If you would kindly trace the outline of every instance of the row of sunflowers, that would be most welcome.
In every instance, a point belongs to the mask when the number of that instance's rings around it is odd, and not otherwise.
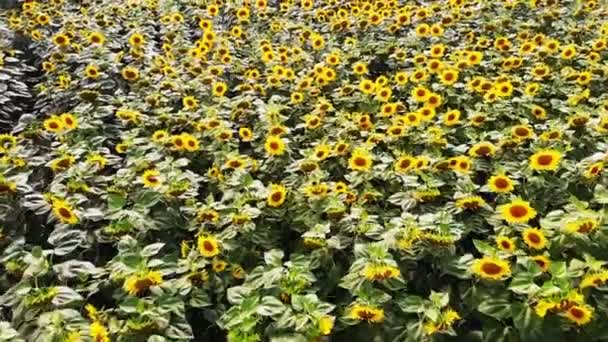
[[[73,342],[223,340],[238,342],[273,341],[533,341],[552,338],[558,341],[608,340],[608,291],[607,181],[603,171],[608,155],[608,5],[602,0],[438,0],[430,1],[346,0],[26,0],[1,10],[0,99],[0,341]]]

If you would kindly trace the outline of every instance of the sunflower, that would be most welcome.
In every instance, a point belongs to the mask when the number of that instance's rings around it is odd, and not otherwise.
[[[160,176],[160,172],[156,170],[152,169],[151,169],[144,171],[144,172],[141,178],[144,185],[146,187],[152,188],[160,186],[162,183],[162,179]]]
[[[215,258],[212,261],[212,268],[214,272],[219,273],[223,272],[226,268],[227,267],[227,263],[225,261]]]
[[[536,119],[540,120],[544,120],[546,117],[547,116],[546,111],[543,107],[537,105],[533,105],[531,109],[531,113]]]
[[[253,133],[251,129],[247,127],[240,127],[238,133],[239,131],[239,136],[243,142],[248,142],[252,140],[253,138]]]
[[[165,130],[158,130],[154,132],[152,136],[152,141],[156,143],[164,143],[167,139],[169,137],[169,133]]]
[[[333,328],[334,324],[334,316],[324,315],[318,319],[318,323],[317,323],[320,335],[329,335],[331,332]]]
[[[152,286],[156,286],[161,284],[163,280],[162,275],[159,271],[141,271],[126,278],[123,284],[123,289],[131,295],[138,295],[143,293],[148,290]]]
[[[61,47],[65,47],[69,46],[70,42],[70,38],[65,34],[61,33],[57,34],[52,38],[53,43],[58,46]]]
[[[64,129],[68,130],[72,130],[78,127],[78,121],[77,119],[73,114],[69,113],[64,113],[59,116],[63,124]]]
[[[348,317],[357,320],[362,321],[366,321],[372,323],[381,323],[384,319],[384,311],[382,308],[378,308],[371,306],[363,305],[359,304],[355,304],[350,308]]]
[[[475,260],[472,265],[472,272],[479,277],[483,279],[494,280],[501,280],[510,276],[511,272],[510,264],[506,261],[499,259],[495,257],[486,256]]]
[[[400,269],[396,267],[387,265],[379,264],[369,264],[359,273],[364,277],[369,280],[376,281],[382,281],[399,277],[400,273]]]
[[[411,95],[416,102],[426,102],[431,94],[432,94],[432,92],[426,88],[422,86],[417,86],[412,90]]]
[[[58,220],[62,223],[67,224],[75,224],[79,222],[79,220],[70,204],[64,200],[55,199],[52,204],[52,209],[53,213]]]
[[[51,116],[51,117],[45,120],[43,124],[45,129],[49,132],[56,133],[62,131],[64,127],[63,121],[57,116]]]
[[[0,195],[8,193],[12,193],[16,191],[16,183],[8,180],[6,179],[2,176],[0,176]],[[2,234],[0,229],[0,238]]]
[[[223,82],[214,82],[212,86],[212,95],[216,97],[220,97],[224,96],[224,95],[228,89],[228,86]]]
[[[524,242],[528,247],[539,250],[545,248],[547,244],[547,240],[542,230],[535,228],[527,227],[529,228],[524,229],[522,233],[522,237]]]
[[[593,314],[593,310],[590,306],[586,305],[572,305],[566,310],[565,315],[568,319],[580,326],[580,325],[584,325],[590,322],[592,318]]]
[[[457,172],[464,174],[468,173],[471,169],[472,165],[471,161],[468,157],[464,156],[460,156],[458,157],[454,157],[449,159],[448,163],[450,168]]]
[[[560,57],[567,60],[574,58],[576,55],[576,49],[575,45],[571,45],[565,46],[562,50]]]
[[[527,84],[525,88],[524,89],[524,94],[528,96],[533,97],[538,94],[538,93],[540,89],[540,84],[535,82],[534,82]]]
[[[372,81],[368,79],[362,79],[359,83],[359,90],[365,94],[370,95],[374,93],[376,86],[376,84]]]
[[[489,188],[492,192],[499,193],[508,193],[514,190],[514,182],[508,176],[501,174],[498,175],[495,175],[489,178],[487,184]]]
[[[121,74],[124,79],[128,81],[134,81],[138,79],[139,77],[139,71],[137,68],[131,67],[126,67],[121,70]]]
[[[515,199],[509,203],[502,205],[498,207],[503,219],[510,223],[525,223],[534,218],[537,214],[535,210],[530,205],[530,203],[521,199]]]
[[[266,139],[264,146],[266,153],[271,156],[279,156],[284,154],[286,149],[286,145],[284,141],[279,137],[274,135],[269,135]]]
[[[380,87],[376,92],[376,100],[380,101],[381,102],[387,102],[389,101],[392,94],[392,92],[391,88],[387,87]]]
[[[403,71],[398,71],[400,72],[395,73],[394,78],[395,83],[400,86],[407,84],[408,80],[408,76],[407,72]]]
[[[553,171],[557,169],[562,158],[561,152],[551,149],[546,150],[542,150],[532,155],[529,159],[529,165],[531,169],[541,171]]]
[[[470,156],[475,157],[489,157],[494,155],[497,149],[495,145],[490,142],[486,141],[485,141],[474,144],[468,152]]]
[[[479,196],[469,196],[458,199],[455,203],[456,207],[457,207],[464,210],[476,210],[486,205],[486,203],[484,199]]]
[[[303,118],[305,119],[305,124],[307,129],[315,129],[321,126],[322,122],[321,118],[319,116],[315,115],[307,115]]]
[[[145,39],[142,34],[138,33],[135,33],[130,36],[128,41],[131,46],[139,48],[143,46],[145,43]]]
[[[103,45],[105,41],[105,36],[100,32],[92,32],[88,34],[87,39],[89,42],[89,43],[97,45]]]
[[[497,236],[495,240],[498,248],[504,251],[511,252],[515,251],[516,245],[515,247],[515,242],[513,239],[506,236]]]
[[[394,167],[395,171],[399,173],[406,173],[410,171],[415,168],[416,164],[416,158],[412,156],[406,155],[399,157],[399,159],[395,162]]]
[[[85,77],[90,79],[95,80],[97,79],[101,76],[98,67],[95,65],[90,64],[86,66],[85,71]]]
[[[331,147],[329,145],[325,144],[320,144],[315,147],[313,154],[316,159],[320,160],[324,160],[328,157],[329,157],[331,151]]]
[[[440,80],[442,84],[447,86],[452,85],[458,81],[459,74],[458,70],[454,69],[445,69],[441,71],[440,76]]]
[[[267,199],[267,203],[269,207],[275,208],[281,206],[285,202],[286,198],[287,190],[285,186],[281,184],[271,184]]]
[[[17,138],[14,136],[10,134],[0,134],[0,153],[6,153],[14,149],[17,145]]]
[[[580,289],[585,289],[591,287],[596,288],[599,286],[603,285],[608,279],[608,271],[603,271],[601,272],[595,272],[587,273],[582,279],[579,285]]]
[[[197,245],[199,252],[203,257],[208,258],[212,258],[220,253],[219,244],[218,240],[214,237],[210,235],[205,235],[203,234],[198,237],[197,241]]]
[[[543,255],[539,255],[537,256],[530,257],[539,267],[543,272],[547,272],[549,270],[550,264],[550,259],[547,257]]]
[[[109,333],[106,327],[99,321],[95,320],[90,324],[89,329],[89,333],[92,338],[94,342],[110,342],[111,340],[109,336]]]
[[[184,149],[189,152],[195,152],[199,150],[199,145],[200,147],[199,141],[197,138],[192,135],[187,133],[184,133],[181,135],[184,143]]]
[[[587,234],[593,232],[599,228],[599,222],[592,218],[585,218],[566,223],[565,228],[566,232],[573,233]]]
[[[446,112],[443,116],[443,124],[446,126],[451,127],[449,126],[454,126],[460,123],[461,111],[456,109]]]
[[[182,104],[184,109],[187,110],[195,110],[197,107],[198,109],[198,100],[193,96],[187,96],[182,99]]]
[[[521,140],[529,139],[533,137],[534,136],[534,132],[530,126],[526,125],[516,125],[511,128],[511,132],[513,137]]]
[[[356,148],[351,154],[349,161],[349,168],[356,171],[366,172],[371,169],[373,160],[372,156],[368,150],[361,148]]]
[[[75,157],[74,157],[70,155],[65,155],[63,156],[52,160],[51,164],[51,168],[54,172],[58,172],[66,170],[73,165],[75,161]]]
[[[602,173],[603,169],[604,163],[600,161],[592,164],[589,166],[587,168],[583,173],[583,176],[587,179],[591,179],[595,178]]]

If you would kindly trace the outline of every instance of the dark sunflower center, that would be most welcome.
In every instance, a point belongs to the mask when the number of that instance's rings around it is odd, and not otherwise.
[[[366,165],[366,161],[365,159],[361,157],[356,157],[354,161],[355,165],[360,166],[358,167],[362,167]]]
[[[502,189],[507,188],[509,184],[508,181],[503,178],[499,178],[495,180],[494,184],[497,188]]]
[[[538,234],[534,233],[529,233],[527,237],[528,237],[528,240],[534,244],[539,244],[541,242],[541,238]]]
[[[492,262],[487,262],[483,264],[481,268],[483,272],[489,275],[495,275],[499,274],[502,270],[502,268],[498,265]]]
[[[59,214],[64,218],[68,219],[72,217],[72,215],[70,211],[66,208],[60,208],[58,211]]]
[[[553,160],[553,157],[550,155],[542,155],[537,158],[538,164],[543,165],[543,166],[550,165]]]
[[[214,248],[213,244],[209,241],[204,241],[203,243],[203,247],[205,251],[211,252],[215,249]]]
[[[516,204],[510,207],[509,211],[512,216],[516,218],[520,218],[524,217],[528,214],[528,210],[525,206]]]
[[[579,319],[583,318],[585,314],[584,313],[582,310],[576,307],[572,307],[570,310],[570,314],[574,317],[578,319]]]
[[[283,197],[283,194],[280,192],[274,192],[271,196],[272,201],[277,202],[281,201]]]

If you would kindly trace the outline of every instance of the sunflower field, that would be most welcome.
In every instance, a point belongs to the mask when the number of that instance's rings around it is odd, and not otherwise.
[[[608,3],[603,0],[0,0],[0,342],[99,342],[228,341],[232,342],[531,341],[608,341],[608,178],[602,171],[608,160]]]

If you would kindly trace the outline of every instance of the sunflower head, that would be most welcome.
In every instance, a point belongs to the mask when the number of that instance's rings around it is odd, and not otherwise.
[[[492,280],[501,280],[510,276],[511,272],[510,264],[506,261],[494,257],[486,256],[480,259],[476,259],[473,263],[472,268],[472,272],[477,276],[483,279]]]
[[[535,209],[530,206],[529,202],[525,201],[521,199],[515,199],[509,203],[502,205],[498,207],[500,213],[503,219],[509,223],[525,223],[534,218],[537,214]]]
[[[536,228],[532,228],[530,227],[525,229],[522,233],[522,237],[525,244],[530,248],[538,250],[544,249],[547,245],[547,240],[542,230]]]
[[[218,240],[214,236],[210,235],[203,234],[198,237],[197,241],[197,245],[199,252],[203,257],[208,258],[212,258],[220,253],[219,244]]]

